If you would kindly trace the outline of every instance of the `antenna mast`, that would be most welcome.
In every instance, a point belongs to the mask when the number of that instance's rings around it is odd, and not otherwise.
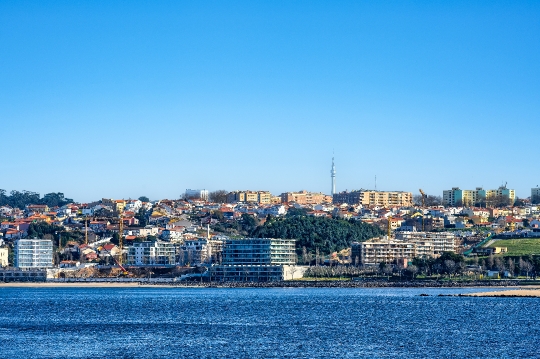
[[[334,157],[332,157],[332,161],[331,176],[332,189],[331,191],[332,197],[335,193],[336,195],[336,188],[335,181],[336,173],[334,161]]]

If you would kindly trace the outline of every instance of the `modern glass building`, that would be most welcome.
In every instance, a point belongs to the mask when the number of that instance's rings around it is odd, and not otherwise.
[[[222,264],[227,265],[293,265],[296,263],[295,240],[285,239],[253,238],[245,239],[229,239],[224,242],[222,255],[223,257]]]
[[[49,268],[53,267],[53,245],[51,240],[37,239],[20,239],[15,242],[14,253],[14,261],[15,267],[24,269],[45,268]]]
[[[285,239],[253,238],[245,239],[228,239],[224,241],[222,252],[222,265],[215,266],[211,267],[211,274],[213,279],[220,281],[253,281],[257,282],[272,281],[280,281],[285,279],[302,277],[303,272],[296,265],[295,240]]]

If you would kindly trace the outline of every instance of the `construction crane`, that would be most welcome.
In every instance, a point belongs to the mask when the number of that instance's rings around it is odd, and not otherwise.
[[[387,245],[386,256],[385,260],[387,265],[390,261],[390,247],[391,229],[391,222],[393,218],[394,217],[390,216],[388,217],[387,234]]]
[[[427,196],[422,189],[419,189],[420,194],[421,192],[422,200],[422,229],[423,233],[425,231],[424,214],[425,200]]]
[[[88,216],[86,216],[85,219],[85,244],[88,245]]]
[[[115,258],[114,257],[110,251],[105,248],[105,246],[101,246],[97,248],[100,251],[104,250],[109,253],[109,254],[120,268],[122,270],[122,274],[125,276],[127,276],[129,274],[126,268]],[[122,256],[122,254],[120,254],[120,259]]]
[[[119,215],[119,246],[120,252],[119,256],[118,265],[123,268],[122,266],[123,258],[123,224],[124,226],[123,220],[123,216],[121,212]]]

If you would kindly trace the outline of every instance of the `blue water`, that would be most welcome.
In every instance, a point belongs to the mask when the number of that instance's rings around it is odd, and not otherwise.
[[[394,358],[531,358],[540,357],[540,299],[522,298],[419,297],[420,292],[434,295],[472,292],[479,289],[252,289],[148,288],[0,288],[0,358],[307,358]]]

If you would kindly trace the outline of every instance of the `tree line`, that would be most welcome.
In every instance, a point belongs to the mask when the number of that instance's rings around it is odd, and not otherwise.
[[[50,207],[60,207],[66,204],[73,203],[73,199],[64,197],[64,194],[60,192],[54,193],[49,193],[40,198],[40,193],[25,190],[21,191],[12,190],[9,195],[5,189],[0,189],[0,206],[9,206],[15,208],[24,209],[27,205],[34,204],[46,205]]]

